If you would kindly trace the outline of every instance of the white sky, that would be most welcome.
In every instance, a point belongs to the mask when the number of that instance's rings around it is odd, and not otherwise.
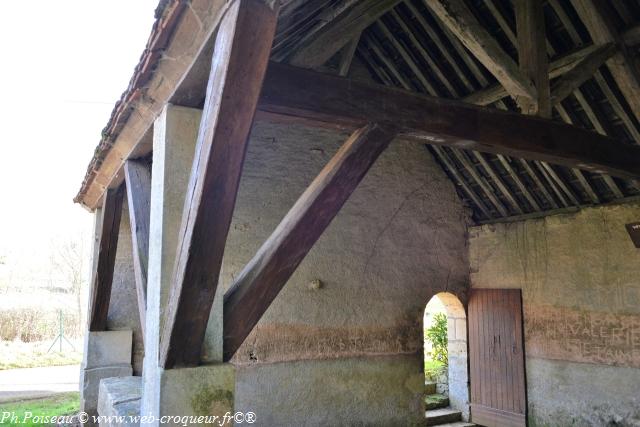
[[[52,240],[67,233],[90,232],[92,216],[71,201],[79,188],[87,166],[114,104],[126,87],[145,45],[150,32],[157,0],[56,0],[12,1],[2,1],[0,16],[0,206],[0,256],[18,252],[36,257],[42,256]]]

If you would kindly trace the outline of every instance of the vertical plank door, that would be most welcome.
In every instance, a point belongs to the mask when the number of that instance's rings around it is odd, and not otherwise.
[[[487,427],[513,427],[526,426],[526,414],[527,408],[523,340],[521,291],[517,289],[472,289],[468,306],[471,406],[471,421]]]

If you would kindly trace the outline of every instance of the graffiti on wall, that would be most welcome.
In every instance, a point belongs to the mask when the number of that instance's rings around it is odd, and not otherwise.
[[[577,310],[569,308],[548,306],[546,305],[530,306],[525,305],[524,314],[526,352],[528,356],[551,359],[632,367],[640,368],[640,315],[629,315]]]

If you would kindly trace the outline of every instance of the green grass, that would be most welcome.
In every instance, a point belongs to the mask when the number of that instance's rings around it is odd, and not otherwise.
[[[25,343],[18,341],[0,341],[0,370],[20,368],[25,368],[79,364],[82,360],[82,353],[72,350],[66,342],[62,353],[58,352],[57,344],[51,352],[47,352],[51,342],[45,342]],[[81,347],[82,343],[78,341],[74,343],[76,350]]]
[[[79,392],[59,394],[48,398],[20,401],[21,402],[0,403],[0,425],[7,426],[41,426],[47,424],[39,421],[34,417],[50,417],[76,414],[79,410]],[[30,418],[28,413],[33,414]],[[10,417],[5,414],[10,413]],[[17,416],[17,424],[15,421]]]
[[[446,368],[446,367],[442,362],[434,360],[425,360],[424,367],[425,377],[429,379],[435,378],[440,371]]]

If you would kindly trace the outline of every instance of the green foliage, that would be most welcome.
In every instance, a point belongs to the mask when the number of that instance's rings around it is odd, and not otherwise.
[[[432,343],[433,349],[433,359],[445,365],[448,365],[448,355],[447,346],[448,342],[447,333],[447,316],[443,313],[438,313],[434,315],[432,324],[429,328],[425,330],[425,339]]]

